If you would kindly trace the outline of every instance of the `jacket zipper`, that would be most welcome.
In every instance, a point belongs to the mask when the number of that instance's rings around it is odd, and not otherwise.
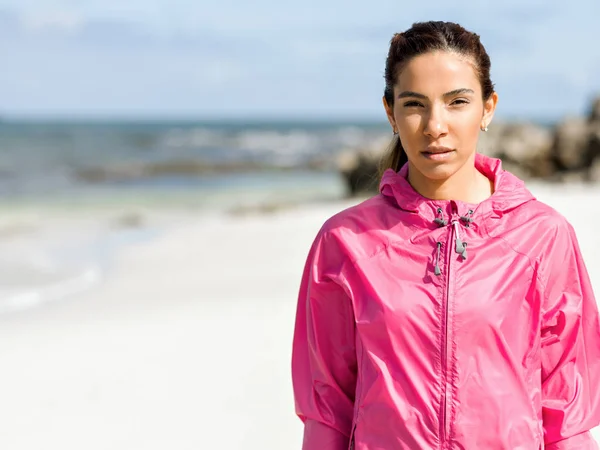
[[[452,247],[455,236],[455,230],[451,223],[446,255],[447,259],[446,271],[446,297],[444,303],[444,329],[443,358],[443,379],[444,385],[442,419],[442,432],[440,437],[441,443],[441,450],[445,449],[447,437],[447,424],[448,420],[447,413],[448,403],[447,399],[448,393],[448,356],[449,314],[450,292],[451,273]]]
[[[356,424],[355,424],[352,429],[351,432],[351,437],[349,446],[349,450],[354,450],[355,444],[355,436]]]

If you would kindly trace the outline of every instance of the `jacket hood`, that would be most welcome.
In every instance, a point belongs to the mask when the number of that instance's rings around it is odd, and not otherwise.
[[[502,160],[477,153],[475,159],[475,166],[480,172],[494,182],[494,192],[489,198],[478,204],[473,204],[452,200],[433,200],[424,197],[415,190],[408,181],[408,164],[406,164],[397,172],[392,169],[386,170],[382,177],[379,188],[381,194],[400,208],[406,211],[417,213],[426,221],[433,221],[442,214],[449,216],[456,214],[463,215],[470,214],[474,222],[482,223],[491,215],[499,216],[535,198],[525,186],[524,181],[502,168]]]

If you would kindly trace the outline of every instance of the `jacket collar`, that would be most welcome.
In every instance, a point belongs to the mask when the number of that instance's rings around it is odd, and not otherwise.
[[[470,214],[475,224],[481,223],[491,215],[499,217],[504,213],[534,199],[534,197],[526,187],[523,181],[511,173],[503,169],[501,160],[477,153],[475,157],[475,168],[494,182],[494,192],[489,198],[478,204],[471,204],[455,200],[435,200],[429,199],[416,192],[407,180],[408,170],[408,162],[397,172],[392,169],[385,170],[379,186],[380,192],[383,196],[392,201],[398,207],[406,211],[416,213],[426,221],[433,223],[436,218],[440,216],[440,208],[446,220]]]

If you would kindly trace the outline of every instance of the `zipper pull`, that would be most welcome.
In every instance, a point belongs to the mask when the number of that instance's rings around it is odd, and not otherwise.
[[[442,275],[441,274],[441,270],[439,264],[440,258],[441,242],[437,242],[437,253],[436,257],[435,266],[434,272],[436,276]]]
[[[461,254],[461,255],[463,259],[467,259],[467,242],[463,242],[463,250]]]
[[[460,237],[459,227],[459,223],[460,222],[456,221],[451,222],[453,223],[455,230],[455,252],[461,254],[461,255],[465,260],[467,257],[467,243],[462,241]]]

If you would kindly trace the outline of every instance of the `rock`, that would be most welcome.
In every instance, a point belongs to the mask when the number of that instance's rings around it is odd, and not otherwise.
[[[600,158],[596,158],[593,162],[589,169],[587,176],[588,181],[591,182],[596,183],[600,183]]]
[[[591,109],[589,117],[589,122],[600,122],[600,95],[593,100]]]
[[[514,161],[534,160],[547,158],[550,153],[552,141],[552,135],[550,130],[531,124],[526,123],[522,124],[515,124],[507,126],[501,140],[501,154]]]
[[[74,171],[73,177],[81,181],[92,183],[114,182],[154,178],[164,176],[201,176],[209,174],[230,173],[242,173],[264,171],[286,171],[292,168],[270,165],[265,163],[249,161],[239,161],[220,163],[207,163],[202,161],[188,160],[174,160],[170,161],[145,163],[131,163],[83,168]]]
[[[113,226],[120,229],[139,228],[143,226],[145,222],[145,217],[143,213],[134,211],[129,211],[115,218],[113,222]]]
[[[378,171],[380,158],[375,158],[371,155],[364,153],[358,153],[352,158],[346,156],[341,159],[341,164],[344,168],[340,171],[342,176],[346,183],[347,189],[350,196],[354,196],[366,193],[376,193],[378,190]]]
[[[510,172],[514,175],[524,180],[532,178],[531,173],[528,168],[518,162],[502,160],[502,168]]]
[[[554,167],[550,160],[553,140],[551,130],[529,123],[521,123],[506,126],[500,138],[498,145],[498,156],[506,163],[512,163],[513,167],[518,166],[521,170],[526,178],[532,177],[543,178],[550,176],[554,171]]]
[[[596,125],[592,125],[592,129],[590,131],[588,139],[588,144],[586,154],[587,159],[590,163],[594,161],[600,157],[600,122]]]
[[[383,157],[389,149],[391,143],[389,137],[385,137],[373,143],[370,147],[356,150],[351,149],[341,152],[337,159],[337,166],[339,171],[347,186],[347,191],[350,196],[354,196],[364,194],[377,193],[379,186],[379,167]]]
[[[588,175],[588,180],[595,183],[600,182],[600,120],[599,122],[591,125],[592,129],[589,136],[588,141],[587,156],[589,164]]]
[[[589,126],[588,122],[582,118],[568,118],[558,125],[555,130],[552,148],[552,157],[556,164],[558,169],[564,171],[575,170],[579,170],[585,167],[588,142]]]

